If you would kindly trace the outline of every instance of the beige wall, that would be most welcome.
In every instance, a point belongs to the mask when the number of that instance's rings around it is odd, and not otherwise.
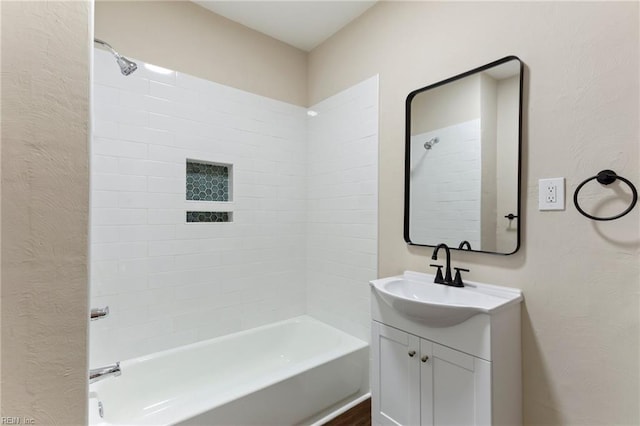
[[[455,252],[454,263],[471,267],[470,279],[523,288],[526,301],[523,317],[524,410],[526,424],[639,424],[639,243],[639,208],[616,222],[595,223],[579,215],[569,201],[565,212],[538,212],[537,207],[537,182],[538,178],[566,176],[568,200],[577,184],[605,168],[612,168],[639,185],[638,150],[639,15],[637,2],[617,3],[560,2],[534,3],[385,2],[377,5],[309,54],[309,99],[312,104],[373,74],[380,73],[380,147],[379,274],[384,277],[409,269],[426,271],[430,249],[407,246],[403,240],[404,100],[408,92],[513,53],[527,65],[525,83],[523,245],[517,255],[503,256]]]
[[[412,121],[411,126],[411,134],[415,135],[432,131],[476,119],[481,118],[480,75],[473,75],[418,94],[412,99],[411,106]]]
[[[2,287],[2,367],[1,372],[2,416],[16,416],[34,419],[35,424],[84,424],[86,416],[87,370],[87,261],[89,74],[89,38],[90,4],[86,2],[2,2],[2,107],[2,227],[1,271]]]
[[[302,106],[307,106],[306,88],[307,56],[305,52],[229,20],[189,1],[99,1],[95,5],[95,36],[109,43],[124,56],[175,70],[250,92]]]
[[[488,74],[481,74],[479,80],[481,127],[481,208],[481,250],[495,252],[497,251],[496,242],[497,194],[496,178],[498,166],[496,152],[497,140],[497,81]],[[510,141],[517,146],[517,135]],[[514,251],[512,249],[504,252],[508,253]],[[518,123],[517,119],[512,123]],[[513,165],[513,161],[507,164]]]
[[[99,15],[123,24],[96,33],[128,55],[299,105],[314,103],[372,75],[380,72],[380,275],[390,275],[406,269],[424,270],[429,250],[406,246],[402,237],[404,99],[410,91],[509,54],[516,54],[527,64],[524,165],[524,235],[522,250],[510,257],[455,253],[454,262],[472,267],[470,278],[523,288],[526,299],[523,322],[525,420],[531,424],[640,424],[639,410],[638,209],[623,219],[608,223],[592,223],[578,214],[570,204],[565,212],[545,213],[536,211],[537,178],[567,176],[568,196],[581,180],[608,166],[639,184],[638,165],[638,3],[381,3],[309,55],[309,86],[298,75],[263,73],[263,63],[282,62],[284,70],[304,67],[305,54],[281,53],[253,47],[254,37],[244,45],[251,54],[239,58],[230,41],[244,44],[242,35],[215,41],[216,33],[196,40],[177,27],[179,9],[198,6],[172,3],[154,8],[165,24],[153,24],[144,19],[147,5],[139,4],[123,14],[116,13],[121,5],[98,5]],[[87,297],[86,271],[88,72],[88,5],[83,2],[2,2],[2,307],[2,415],[35,417],[37,424],[81,424],[85,418]],[[205,50],[214,52],[197,66],[190,58]],[[188,26],[200,26],[196,13]],[[212,68],[221,75],[203,75]],[[238,68],[251,70],[232,75]],[[216,71],[214,65],[228,64]]]
[[[519,85],[520,81],[518,76],[507,79],[500,80],[497,85],[497,114],[496,163],[503,166],[496,168],[497,206],[495,225],[496,244],[497,252],[508,253],[514,251],[518,224],[518,220],[508,220],[503,217],[510,213],[516,214],[517,198],[517,169],[513,167],[505,167],[504,165],[513,163],[518,156],[517,145],[512,142],[517,139],[518,128],[515,124],[518,120]]]

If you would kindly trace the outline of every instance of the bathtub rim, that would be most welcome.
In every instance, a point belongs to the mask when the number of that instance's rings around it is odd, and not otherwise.
[[[331,328],[332,332],[336,332],[347,337],[355,343],[357,343],[357,347],[354,347],[353,351],[369,346],[369,343],[343,331],[331,325],[321,321],[309,315],[301,315],[295,317],[227,334],[172,348],[120,361],[122,369],[129,365],[133,365],[188,350],[195,349],[215,343],[256,333],[262,330],[266,330],[290,323],[302,323],[306,322],[315,323],[325,327]],[[328,361],[336,358],[326,359]]]

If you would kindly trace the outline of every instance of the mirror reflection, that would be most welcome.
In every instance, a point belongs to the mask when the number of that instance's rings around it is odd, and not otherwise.
[[[434,246],[442,242],[455,249],[464,243],[464,249],[503,254],[513,254],[519,247],[519,201],[522,64],[518,58],[511,56],[444,81],[412,92],[407,99],[406,159],[405,170],[405,239],[409,244]]]

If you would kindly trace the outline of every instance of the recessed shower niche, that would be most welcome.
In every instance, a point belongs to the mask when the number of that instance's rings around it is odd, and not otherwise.
[[[186,223],[196,223],[203,222],[207,223],[212,222],[232,222],[232,212],[221,212],[199,211],[186,211]]]
[[[227,203],[232,201],[232,165],[228,164],[208,162],[204,161],[186,159],[186,200],[200,202],[218,202]],[[186,211],[186,223],[198,223],[203,222],[207,223],[232,222],[232,212],[226,211]]]
[[[186,199],[193,201],[202,201],[227,202],[232,200],[231,193],[231,177],[232,165],[228,164],[212,163],[186,159]]]

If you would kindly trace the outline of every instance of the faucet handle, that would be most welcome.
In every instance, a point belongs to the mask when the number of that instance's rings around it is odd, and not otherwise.
[[[437,269],[437,271],[434,279],[434,283],[443,284],[445,283],[445,281],[442,274],[442,265],[432,264],[429,265],[432,267],[436,267]]]
[[[452,285],[456,287],[464,287],[464,284],[461,276],[461,272],[469,272],[469,269],[454,267],[455,271],[455,277]]]
[[[90,320],[92,321],[103,318],[109,315],[109,306],[107,306],[103,308],[92,308],[90,312]]]

